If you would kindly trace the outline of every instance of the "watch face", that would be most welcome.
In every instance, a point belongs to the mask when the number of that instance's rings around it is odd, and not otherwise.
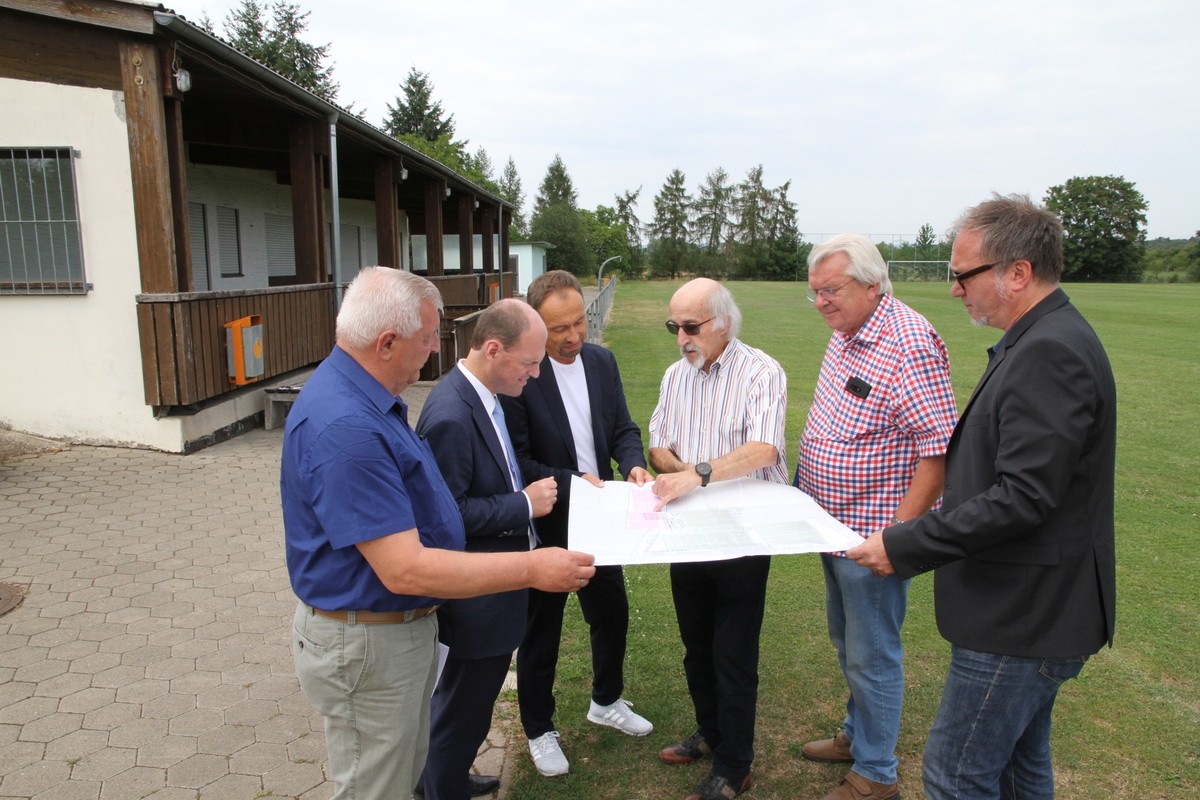
[[[702,486],[707,486],[712,473],[712,468],[710,464],[706,462],[701,462],[695,465],[695,471],[699,474],[702,479]]]

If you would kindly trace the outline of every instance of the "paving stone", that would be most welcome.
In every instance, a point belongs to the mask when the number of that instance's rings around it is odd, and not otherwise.
[[[231,725],[227,724],[206,733],[197,738],[197,752],[204,753],[229,756],[255,743],[254,730],[251,726]],[[324,758],[324,750],[321,757]]]
[[[199,800],[229,800],[233,798],[256,798],[263,797],[261,777],[236,774],[228,774],[202,788],[199,793]]]
[[[61,698],[58,705],[58,712],[77,712],[83,714],[97,709],[112,703],[115,698],[116,693],[112,688],[90,687]]]
[[[171,719],[169,723],[169,730],[174,735],[183,735],[198,736],[221,726],[224,722],[221,711],[212,709],[196,709]]]
[[[198,789],[214,782],[229,773],[229,761],[226,757],[206,754],[196,754],[167,769],[167,786]]]
[[[324,779],[322,768],[316,764],[294,763],[285,763],[267,773],[263,777],[264,790],[272,792],[276,795],[293,796],[300,794],[323,783]]]
[[[41,761],[27,765],[5,775],[0,781],[0,794],[17,797],[28,797],[65,782],[71,776],[71,767],[64,762],[56,761]]]
[[[49,742],[80,728],[82,724],[83,713],[66,713],[60,710],[59,713],[53,713],[22,725],[19,738],[24,741],[32,741]]]
[[[197,750],[197,742],[196,737],[184,736],[167,736],[151,742],[139,748],[137,752],[137,762],[139,766],[147,766],[168,768],[196,754]]]
[[[262,775],[288,762],[288,757],[286,749],[283,745],[265,742],[257,742],[237,752],[229,758],[229,772],[253,775]]]
[[[71,764],[76,763],[86,756],[108,746],[108,731],[102,731],[81,729],[75,730],[48,743],[45,748],[44,757],[48,760],[62,760]]]
[[[165,784],[165,770],[157,768],[143,767],[132,767],[105,781],[101,790],[100,800],[141,800],[150,796]]]
[[[47,789],[33,796],[32,800],[97,800],[101,793],[102,783],[98,781],[70,780]]]
[[[79,780],[94,780],[105,781],[127,770],[135,764],[136,752],[133,748],[113,746],[110,741],[110,745],[87,755],[74,764],[71,769],[71,778]]]

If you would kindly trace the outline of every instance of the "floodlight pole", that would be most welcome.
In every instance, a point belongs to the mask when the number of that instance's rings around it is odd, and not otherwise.
[[[600,265],[598,273],[597,284],[597,288],[602,288],[602,274],[605,266],[612,261],[621,259],[623,256],[617,255],[604,260]]]

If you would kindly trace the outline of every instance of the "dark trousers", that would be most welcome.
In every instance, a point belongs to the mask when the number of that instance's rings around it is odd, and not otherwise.
[[[476,756],[490,729],[494,705],[501,689],[511,661],[511,652],[503,655],[477,659],[448,658],[432,699],[430,745],[422,780],[427,800],[469,800],[468,776]]]
[[[770,557],[755,556],[723,561],[673,564],[670,569],[672,593],[685,652],[684,669],[699,731],[713,749],[713,772],[738,786],[753,763],[758,679],[759,638],[763,618]]]
[[[556,706],[553,691],[567,594],[530,590],[528,620],[525,637],[517,653],[517,687],[522,725],[528,738],[533,739],[555,729],[553,718]],[[629,610],[622,568],[618,566],[600,566],[587,585],[577,593],[583,616],[590,628],[593,675],[592,700],[601,705],[608,705],[619,699],[623,691],[623,663],[626,650]]]

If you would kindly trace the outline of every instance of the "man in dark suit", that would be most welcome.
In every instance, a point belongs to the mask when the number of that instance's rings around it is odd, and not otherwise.
[[[530,551],[537,542],[531,519],[547,515],[556,501],[556,481],[551,477],[524,485],[513,454],[497,395],[519,395],[529,378],[537,376],[545,352],[546,330],[539,316],[525,302],[509,299],[493,304],[480,315],[470,343],[470,354],[442,379],[426,399],[416,431],[429,442],[440,469],[458,505],[466,532],[466,550],[480,552]],[[450,650],[432,701],[430,748],[422,785],[429,800],[461,800],[494,788],[499,782],[489,778],[486,786],[468,772],[489,730],[494,704],[504,681],[512,655],[525,634],[528,592],[522,590],[445,603],[438,612],[439,638]]]
[[[640,431],[628,410],[615,358],[607,349],[586,342],[587,324],[583,290],[578,280],[567,271],[555,270],[538,277],[528,288],[527,301],[540,315],[547,328],[547,351],[538,376],[530,379],[520,396],[502,398],[509,429],[526,480],[554,477],[560,496],[552,511],[537,524],[543,546],[564,546],[568,539],[570,478],[578,475],[598,487],[613,477],[613,460],[624,477],[641,485],[648,481]],[[522,723],[536,769],[544,776],[565,775],[570,766],[560,747],[553,717],[555,706],[553,691],[566,594],[530,592],[528,628],[517,655],[517,684]],[[602,566],[580,595],[580,608],[590,628],[594,685],[587,719],[634,736],[648,735],[654,726],[632,710],[622,696],[629,609],[621,566]]]
[[[989,354],[990,360],[951,437],[947,452],[943,509],[889,528],[846,554],[879,574],[906,577],[935,569],[935,609],[940,632],[952,645],[951,660],[939,711],[924,752],[924,784],[928,799],[1054,797],[1050,748],[1051,712],[1060,684],[1077,675],[1088,657],[1113,640],[1115,611],[1114,474],[1116,428],[1116,390],[1109,361],[1095,333],[1058,286],[1063,264],[1061,225],[1054,215],[1021,196],[997,197],[966,212],[952,250],[953,295],[960,297],[974,322],[1005,331]]]

